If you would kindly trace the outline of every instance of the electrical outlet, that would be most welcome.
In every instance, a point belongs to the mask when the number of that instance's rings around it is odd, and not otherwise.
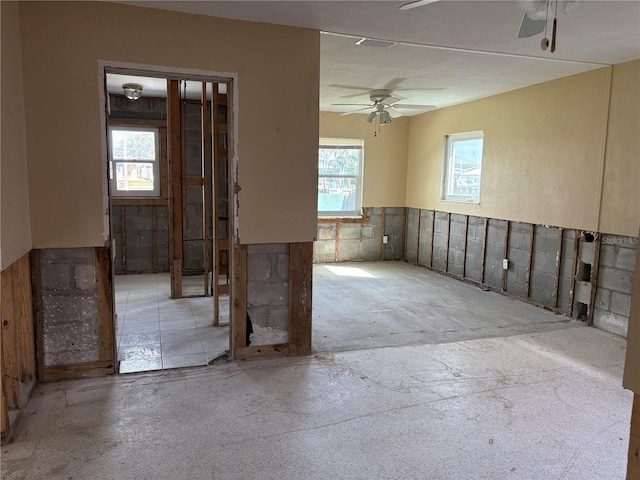
[[[503,269],[505,269],[505,270],[509,268],[509,260],[507,259],[503,259]]]
[[[389,240],[389,236],[388,235],[384,235],[383,238],[383,243],[386,244],[387,244]]]

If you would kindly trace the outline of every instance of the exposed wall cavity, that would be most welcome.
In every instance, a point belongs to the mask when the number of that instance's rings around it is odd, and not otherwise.
[[[43,359],[45,367],[52,366],[85,363],[99,360],[98,312],[98,302],[94,248],[43,249],[39,251],[40,288],[42,311],[42,333]]]
[[[247,312],[250,318],[253,332],[250,337],[251,346],[287,343],[288,339],[289,309],[289,244],[258,244],[247,246]]]

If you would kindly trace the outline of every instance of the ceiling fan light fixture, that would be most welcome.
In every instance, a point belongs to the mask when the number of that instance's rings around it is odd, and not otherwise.
[[[372,112],[368,115],[367,119],[366,119],[368,123],[373,123],[373,120],[374,122],[376,115],[376,111]]]
[[[385,110],[386,111],[381,112],[380,115],[380,124],[387,124],[391,123],[392,119],[389,112]]]
[[[132,83],[128,83],[123,85],[122,86],[125,96],[130,100],[135,101],[141,97],[143,88],[142,85]]]

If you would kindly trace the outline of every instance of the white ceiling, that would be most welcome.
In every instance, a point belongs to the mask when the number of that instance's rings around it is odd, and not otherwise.
[[[391,88],[402,103],[435,105],[439,108],[469,101],[565,76],[640,58],[640,1],[580,0],[576,9],[566,14],[558,11],[557,49],[554,54],[539,48],[543,34],[523,39],[516,38],[523,14],[514,0],[490,1],[477,0],[473,1],[442,0],[410,10],[398,10],[408,0],[395,1],[128,1],[123,3],[228,18],[312,28],[322,31],[321,46],[320,110],[346,112],[358,107],[333,106],[334,103],[369,104],[369,89]],[[389,49],[359,46],[354,43],[362,37],[401,42]],[[406,115],[420,113],[425,110],[401,110]]]

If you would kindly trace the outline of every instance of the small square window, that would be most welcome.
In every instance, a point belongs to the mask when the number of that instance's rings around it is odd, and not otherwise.
[[[483,141],[484,135],[482,131],[476,131],[454,134],[445,136],[443,174],[441,200],[466,203],[480,203],[480,194],[483,148]]]
[[[159,137],[157,129],[149,128],[121,127],[110,127],[109,132],[109,168],[112,196],[129,197],[151,196],[160,197],[159,153]]]

